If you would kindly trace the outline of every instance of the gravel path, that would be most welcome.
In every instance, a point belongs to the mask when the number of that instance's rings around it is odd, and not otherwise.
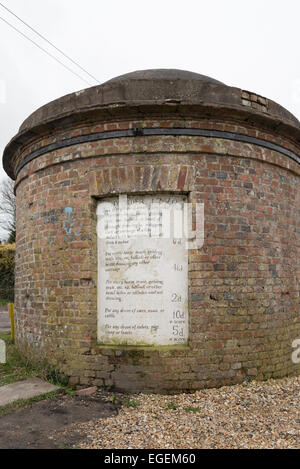
[[[117,416],[96,420],[80,425],[81,431],[88,436],[80,445],[81,448],[117,449],[134,449],[138,448],[155,449],[239,448],[300,448],[300,377],[278,380],[273,380],[263,383],[253,382],[241,385],[198,391],[193,394],[183,394],[171,396],[151,395],[136,395],[108,394],[106,399],[114,402],[123,400],[123,404]]]

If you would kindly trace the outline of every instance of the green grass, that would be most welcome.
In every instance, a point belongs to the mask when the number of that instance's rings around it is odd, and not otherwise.
[[[33,377],[38,377],[54,384],[65,390],[66,394],[72,394],[75,392],[70,388],[68,386],[68,378],[60,374],[59,372],[52,369],[48,366],[44,364],[34,365],[30,362],[21,356],[11,339],[9,332],[0,332],[0,339],[4,340],[6,344],[6,364],[0,364],[0,386],[1,386]]]
[[[196,407],[190,407],[183,409],[188,413],[196,413],[202,410],[200,409],[202,408]]]
[[[0,299],[0,306],[4,306],[8,305],[9,301],[9,300],[4,299]]]
[[[167,410],[174,410],[178,409],[178,406],[174,404],[171,402],[172,403],[168,403],[167,408]]]
[[[29,405],[34,402],[55,397],[63,391],[69,395],[73,395],[75,391],[68,387],[59,373],[55,373],[53,370],[49,372],[49,368],[45,366],[34,366],[28,361],[21,357],[17,349],[11,340],[9,333],[0,332],[0,338],[6,342],[6,364],[0,364],[0,386],[2,386],[18,381],[24,380],[33,377],[39,377],[52,383],[60,387],[59,390],[39,396],[27,399],[17,401],[0,408],[0,416],[2,416],[18,409]]]
[[[17,350],[10,337],[10,333],[6,333],[0,332],[0,339],[4,340],[6,344],[6,364],[0,364],[0,386],[1,386],[32,377],[39,376],[45,379],[42,369],[39,369],[33,366],[27,361],[22,358]]]
[[[122,404],[128,407],[137,408],[140,404],[141,403],[137,400],[130,400],[129,398],[125,398],[127,399],[124,399],[122,403],[124,403]]]

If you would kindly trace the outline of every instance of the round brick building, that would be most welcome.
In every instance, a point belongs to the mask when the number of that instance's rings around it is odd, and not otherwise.
[[[263,379],[299,374],[300,366],[292,358],[294,340],[300,338],[300,210],[300,123],[293,115],[276,103],[253,93],[229,86],[205,76],[178,70],[148,70],[123,75],[98,86],[65,96],[38,109],[23,124],[4,152],[3,165],[8,175],[15,180],[17,203],[17,230],[15,304],[17,345],[24,355],[34,361],[46,361],[52,368],[69,377],[71,384],[78,386],[95,385],[130,391],[171,392],[238,383],[250,379]],[[123,310],[102,309],[104,271],[99,270],[101,248],[97,239],[97,208],[101,202],[120,195],[178,198],[204,206],[204,240],[200,248],[187,250],[186,283],[180,282],[179,288],[186,289],[185,309],[187,326],[185,339],[169,342],[164,339],[146,343],[121,340],[118,320]],[[168,263],[176,251],[166,251],[164,276],[158,285],[140,269],[137,282],[161,296],[161,309],[149,309],[154,300],[142,292],[135,301],[139,319],[130,309],[132,330],[145,314],[153,317],[151,333],[156,334],[165,311],[173,300],[161,287],[168,279]],[[107,317],[106,330],[119,331],[115,340],[106,340],[101,324],[104,312]],[[174,335],[180,335],[180,321],[170,321]],[[132,280],[127,289],[135,286]],[[124,250],[118,253],[124,259]]]

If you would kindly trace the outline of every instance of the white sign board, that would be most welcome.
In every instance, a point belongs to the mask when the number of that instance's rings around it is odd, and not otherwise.
[[[98,264],[98,339],[102,344],[153,345],[174,345],[187,343],[188,335],[188,252],[181,231],[180,223],[183,219],[183,206],[187,196],[166,194],[158,196],[125,196],[102,199],[97,206]]]

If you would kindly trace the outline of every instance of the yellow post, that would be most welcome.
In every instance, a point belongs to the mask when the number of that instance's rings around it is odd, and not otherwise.
[[[11,340],[14,341],[15,334],[14,321],[14,303],[9,303],[8,306],[10,319],[11,327]]]

